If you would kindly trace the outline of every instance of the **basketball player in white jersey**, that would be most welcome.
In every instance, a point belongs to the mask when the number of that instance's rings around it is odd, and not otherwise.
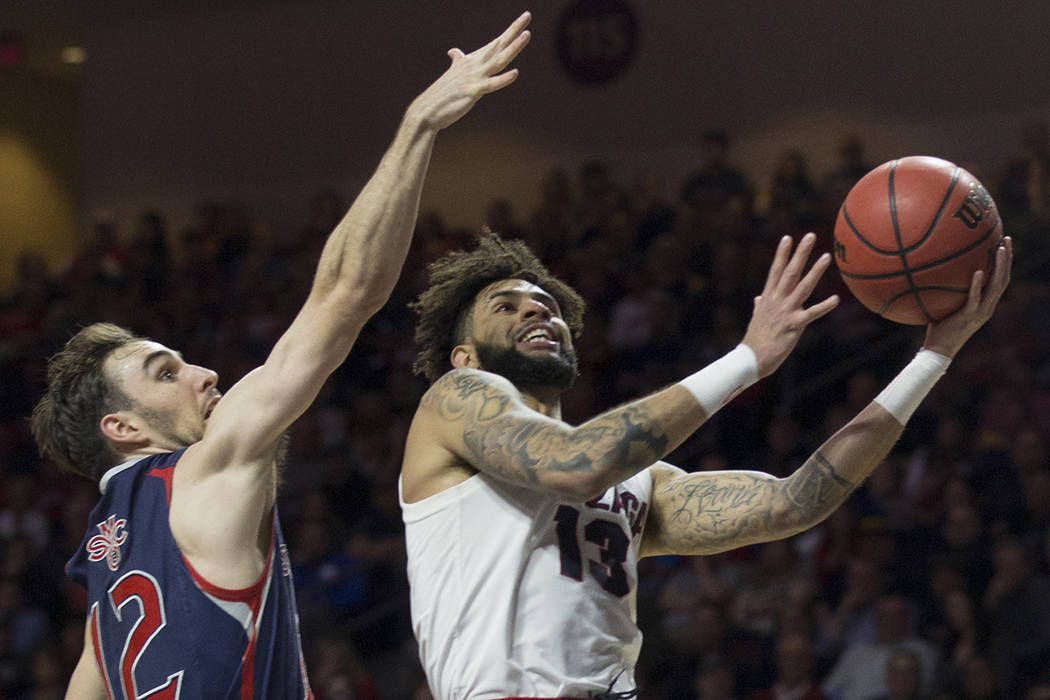
[[[775,370],[796,345],[803,330],[838,304],[834,296],[807,307],[807,300],[831,261],[826,253],[807,266],[816,238],[810,233],[795,246],[788,237],[781,240],[744,337],[735,350],[685,380],[573,427],[560,420],[559,398],[577,373],[572,337],[579,329],[584,305],[578,294],[551,275],[523,244],[483,235],[476,251],[453,253],[431,265],[430,285],[414,306],[420,317],[415,337],[422,347],[416,367],[433,382],[421,402],[408,435],[401,479],[401,499],[406,530],[413,625],[431,690],[441,700],[504,698],[635,698],[633,671],[642,639],[635,621],[638,558],[660,554],[702,555],[791,536],[813,526],[833,511],[887,455],[907,420],[968,338],[990,317],[1009,280],[1013,244],[1008,237],[998,249],[992,273],[975,272],[965,307],[927,329],[923,348],[880,395],[785,479],[753,471],[685,472],[661,460],[739,391]]]

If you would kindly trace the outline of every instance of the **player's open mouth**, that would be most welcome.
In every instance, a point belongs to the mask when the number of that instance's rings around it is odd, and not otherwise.
[[[204,413],[204,419],[207,420],[210,416],[221,397],[216,396],[212,399],[207,406]]]
[[[528,347],[551,349],[556,349],[559,344],[555,337],[554,333],[548,326],[540,326],[529,329],[518,338],[519,343]]]

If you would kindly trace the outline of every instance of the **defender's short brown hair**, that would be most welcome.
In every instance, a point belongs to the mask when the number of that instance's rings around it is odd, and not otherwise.
[[[584,300],[569,285],[552,275],[525,244],[517,240],[502,240],[497,233],[487,232],[479,235],[477,248],[471,251],[454,251],[431,263],[427,268],[429,285],[409,307],[419,315],[414,339],[420,349],[413,368],[417,374],[423,374],[432,383],[451,368],[449,359],[452,349],[466,339],[467,320],[477,294],[488,285],[504,279],[519,279],[539,286],[557,300],[563,319],[575,336],[579,335],[586,306]]]
[[[143,340],[124,328],[108,323],[96,323],[82,329],[69,340],[63,350],[49,358],[45,393],[35,407],[31,419],[31,429],[41,454],[55,460],[62,469],[97,480],[111,467],[122,459],[101,432],[99,424],[102,417],[108,413],[132,408],[132,402],[105,374],[103,369],[106,358],[115,350],[135,341]]]

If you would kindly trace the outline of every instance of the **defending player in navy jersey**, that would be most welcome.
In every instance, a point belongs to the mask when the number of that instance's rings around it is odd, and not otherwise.
[[[638,558],[663,554],[699,555],[787,537],[811,527],[831,513],[881,462],[900,435],[906,421],[969,337],[990,317],[1009,280],[1013,243],[1004,238],[986,287],[984,271],[975,273],[964,308],[927,328],[924,347],[880,395],[785,479],[746,470],[688,473],[661,460],[743,388],[774,371],[794,348],[804,328],[836,306],[835,296],[806,307],[807,301],[831,259],[826,253],[808,266],[816,236],[808,234],[797,243],[782,238],[741,344],[724,357],[673,386],[604,413],[574,428],[560,419],[560,396],[577,375],[572,336],[579,331],[585,303],[572,289],[552,276],[522,243],[483,235],[476,251],[452,253],[430,266],[430,286],[413,306],[420,315],[415,337],[422,348],[415,367],[433,382],[419,405],[408,435],[400,483],[407,547],[413,625],[431,690],[439,700],[514,698],[635,698],[633,673],[642,639],[635,621]]]
[[[408,106],[394,139],[375,172],[324,246],[308,299],[263,364],[234,384],[220,400],[216,373],[188,362],[176,351],[110,324],[96,324],[79,331],[49,363],[46,393],[33,412],[32,426],[39,448],[66,469],[99,481],[102,497],[92,516],[82,547],[69,563],[69,574],[88,587],[90,607],[83,652],[69,685],[68,698],[264,698],[268,700],[312,697],[302,658],[288,561],[275,506],[281,435],[312,403],[329,374],[343,362],[365,321],[385,303],[398,277],[413,231],[422,184],[437,133],[465,115],[480,97],[509,85],[518,74],[507,67],[529,41],[527,12],[490,43],[469,54],[450,49],[451,67]]]

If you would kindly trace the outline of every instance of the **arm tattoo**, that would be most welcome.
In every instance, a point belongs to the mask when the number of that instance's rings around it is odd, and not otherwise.
[[[797,472],[785,481],[784,493],[792,505],[806,512],[816,512],[826,514],[839,505],[857,486],[838,475],[834,466],[818,450]]]
[[[740,537],[769,530],[771,517],[768,505],[771,499],[774,481],[771,477],[742,473],[717,475],[698,474],[671,480],[662,491],[661,498],[669,498],[671,507],[667,509],[664,537],[672,552],[695,553],[724,549]]]
[[[434,387],[445,389],[434,395],[429,391],[423,400],[432,405],[445,420],[460,420],[472,412],[476,420],[489,420],[505,412],[511,400],[505,393],[492,389],[488,383],[475,374],[459,373],[454,372],[444,376]]]
[[[660,490],[659,499],[667,505],[661,509],[667,514],[660,526],[663,549],[672,553],[693,554],[723,551],[748,544],[782,538],[797,533],[821,520],[842,503],[857,486],[840,475],[835,467],[818,451],[792,476],[782,479],[752,472],[721,473],[716,475],[697,473],[670,479]]]
[[[669,440],[654,424],[654,420],[642,407],[630,404],[601,415],[576,428],[572,428],[559,421],[515,412],[511,397],[484,377],[474,373],[451,372],[437,382],[424,399],[445,421],[461,423],[463,439],[471,463],[512,481],[536,483],[543,472],[587,472],[606,471],[626,478],[663,456],[669,446]]]
[[[701,482],[682,485],[678,498],[681,505],[671,513],[671,522],[691,523],[696,519],[706,515],[712,518],[714,530],[718,531],[718,523],[723,522],[719,516],[727,509],[752,506],[758,493],[758,484],[731,484],[725,485],[718,482]]]

